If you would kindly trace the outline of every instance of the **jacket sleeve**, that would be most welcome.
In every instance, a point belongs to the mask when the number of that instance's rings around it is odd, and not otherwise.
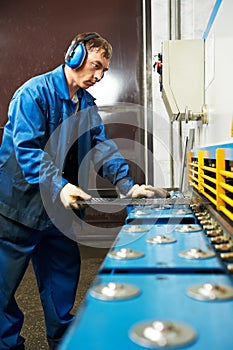
[[[12,124],[13,142],[14,143],[16,159],[26,181],[32,185],[39,186],[44,192],[48,191],[54,201],[56,198],[57,194],[66,182],[62,177],[59,169],[55,165],[50,155],[45,152],[45,147],[48,140],[47,124],[46,117],[42,104],[38,97],[34,96],[33,92],[28,88],[19,91],[13,98],[9,107],[9,118]]]

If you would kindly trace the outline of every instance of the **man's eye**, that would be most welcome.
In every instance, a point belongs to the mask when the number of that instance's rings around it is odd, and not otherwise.
[[[94,69],[99,69],[100,68],[99,64],[97,64],[93,63],[92,65]]]

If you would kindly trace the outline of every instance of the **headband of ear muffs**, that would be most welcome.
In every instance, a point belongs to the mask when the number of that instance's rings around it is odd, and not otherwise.
[[[80,68],[83,63],[87,53],[85,46],[86,43],[90,40],[96,38],[100,38],[100,36],[95,34],[91,34],[81,39],[77,39],[76,41],[72,42],[68,49],[66,54],[65,57],[65,62],[70,68],[75,69]]]

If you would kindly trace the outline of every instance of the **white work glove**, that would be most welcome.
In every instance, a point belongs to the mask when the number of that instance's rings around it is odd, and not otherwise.
[[[84,206],[77,203],[77,200],[90,200],[92,197],[77,186],[74,185],[70,183],[67,183],[62,189],[60,192],[60,197],[61,201],[65,208],[69,208],[80,209]]]
[[[141,185],[135,184],[130,190],[127,194],[126,197],[135,198],[144,198],[142,197],[151,198],[168,198],[169,196],[169,192],[161,188],[157,188],[150,185]]]

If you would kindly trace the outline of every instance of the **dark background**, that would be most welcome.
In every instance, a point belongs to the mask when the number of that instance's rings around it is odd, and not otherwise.
[[[9,101],[16,88],[32,76],[51,70],[63,62],[64,54],[74,36],[78,33],[88,31],[93,31],[97,32],[107,39],[113,46],[113,56],[108,74],[117,73],[125,81],[117,99],[120,102],[140,103],[139,89],[140,81],[140,74],[138,70],[140,58],[140,27],[139,0],[117,0],[113,1],[103,0],[74,1],[40,0],[36,1],[28,0],[0,0],[0,84],[1,88],[0,101],[0,126],[3,126],[7,118],[7,110]]]

